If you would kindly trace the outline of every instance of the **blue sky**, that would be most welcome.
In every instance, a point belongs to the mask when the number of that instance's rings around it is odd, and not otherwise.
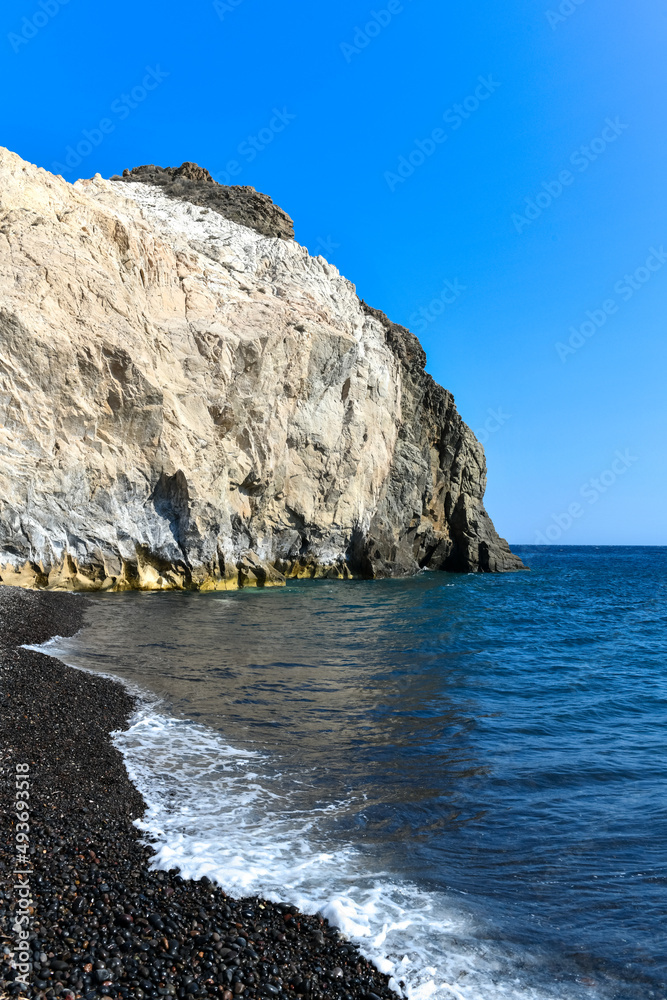
[[[500,531],[514,543],[544,541],[566,544],[667,544],[664,496],[667,492],[665,376],[667,369],[667,100],[667,0],[630,5],[619,0],[487,0],[465,5],[422,0],[344,0],[279,4],[263,0],[194,0],[188,5],[165,0],[129,6],[82,0],[6,0],[0,15],[2,105],[0,143],[44,168],[75,163],[65,178],[111,174],[142,163],[173,165],[193,159],[223,182],[250,184],[272,196],[295,220],[297,240],[334,262],[368,302],[419,333],[434,377],[453,392],[462,415],[485,443],[489,469],[488,508]]]

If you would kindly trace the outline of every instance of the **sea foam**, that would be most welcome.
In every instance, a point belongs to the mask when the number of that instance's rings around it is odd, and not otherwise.
[[[355,943],[378,968],[392,978],[392,987],[415,1000],[573,1000],[582,996],[594,1000],[599,994],[569,982],[565,988],[542,985],[541,956],[517,952],[496,943],[456,898],[437,891],[430,892],[371,865],[371,858],[352,844],[322,842],[322,822],[348,803],[329,803],[318,809],[299,810],[282,784],[279,767],[259,751],[238,750],[226,744],[220,734],[197,724],[156,713],[154,703],[139,710],[128,730],[113,737],[125,759],[129,775],[146,800],[147,810],[137,825],[155,849],[154,868],[179,868],[184,879],[207,877],[233,895],[262,897],[291,903],[305,912],[319,912]]]

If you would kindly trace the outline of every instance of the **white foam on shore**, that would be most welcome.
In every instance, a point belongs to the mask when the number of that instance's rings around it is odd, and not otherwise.
[[[349,803],[323,802],[315,808],[299,805],[313,798],[299,794],[310,775],[284,776],[276,762],[260,751],[241,750],[228,745],[218,731],[164,714],[159,698],[121,677],[75,663],[66,639],[54,637],[42,645],[24,647],[56,657],[76,669],[122,683],[141,703],[128,729],[112,735],[124,758],[129,775],[148,806],[142,819],[135,822],[155,851],[152,867],[168,870],[177,866],[185,879],[207,877],[233,896],[255,896],[292,903],[305,913],[320,913],[360,947],[361,952],[389,977],[395,990],[413,1000],[602,1000],[606,996],[590,985],[580,986],[573,979],[555,984],[545,956],[506,947],[463,907],[458,897],[423,889],[373,864],[373,857],[360,847],[333,839],[327,831],[338,810],[344,814]]]
[[[271,762],[258,752],[236,750],[216,732],[190,722],[168,717],[147,706],[139,712],[126,732],[115,734],[115,741],[124,756],[130,777],[147,801],[147,813],[137,824],[156,850],[155,868],[180,868],[182,877],[196,879],[206,876],[234,896],[253,895],[294,904],[304,912],[319,912],[362,948],[363,953],[391,977],[398,992],[401,981],[410,1000],[576,1000],[602,996],[594,989],[580,987],[573,981],[558,986],[546,980],[541,956],[517,953],[498,944],[456,901],[443,893],[427,891],[380,870],[370,871],[369,856],[351,844],[328,843],[322,828],[344,804],[326,803],[315,809],[300,810]]]

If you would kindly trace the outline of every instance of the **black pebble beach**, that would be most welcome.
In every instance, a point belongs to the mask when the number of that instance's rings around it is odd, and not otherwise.
[[[319,916],[301,914],[288,901],[279,905],[257,898],[233,899],[207,880],[184,881],[177,872],[150,871],[151,847],[142,844],[133,822],[144,810],[143,800],[128,778],[121,755],[113,745],[109,734],[126,726],[134,708],[133,698],[120,683],[72,669],[45,655],[19,648],[23,644],[40,644],[53,635],[72,635],[83,626],[87,600],[77,595],[36,592],[0,587],[0,677],[3,834],[0,849],[3,962],[0,966],[0,996],[80,998],[220,997],[224,1000],[297,997],[378,1000],[394,996],[386,979]],[[20,961],[18,919],[25,912],[27,933],[22,958],[29,954],[28,986],[21,984],[14,964]],[[29,783],[29,823],[21,822],[16,794]],[[32,905],[20,909],[21,893]],[[29,885],[29,895],[16,887]]]

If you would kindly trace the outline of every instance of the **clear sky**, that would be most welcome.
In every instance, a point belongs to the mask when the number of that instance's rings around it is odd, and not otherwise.
[[[295,220],[297,240],[334,262],[368,302],[417,332],[428,354],[428,371],[454,394],[461,413],[486,444],[489,471],[487,506],[501,533],[514,543],[544,541],[566,544],[667,544],[666,496],[667,248],[667,0],[482,0],[467,4],[427,0],[296,0],[281,4],[264,0],[146,0],[132,5],[90,0],[6,0],[0,11],[1,145],[72,180],[146,163],[169,165],[195,160],[223,183],[250,184],[272,196]]]

